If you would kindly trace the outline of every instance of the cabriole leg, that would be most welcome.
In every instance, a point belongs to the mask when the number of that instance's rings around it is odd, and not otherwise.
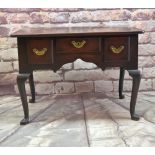
[[[35,88],[33,76],[33,72],[32,72],[29,77],[29,82],[31,94],[31,99],[28,101],[31,103],[35,103]]]
[[[123,92],[123,85],[125,72],[125,69],[121,67],[120,70],[119,84],[119,99],[124,99],[124,95],[122,94]]]
[[[24,125],[29,123],[29,110],[28,105],[26,92],[25,87],[25,83],[28,78],[29,78],[30,74],[19,74],[17,77],[17,83],[21,99],[24,113],[24,118],[25,119],[21,120],[20,125]]]
[[[140,83],[141,78],[141,74],[139,70],[128,70],[129,74],[133,79],[132,91],[130,105],[130,109],[131,119],[133,120],[137,120],[135,121],[139,120],[139,116],[135,114],[135,109],[137,97]]]

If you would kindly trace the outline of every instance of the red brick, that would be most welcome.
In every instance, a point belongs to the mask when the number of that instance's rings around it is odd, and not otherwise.
[[[0,37],[0,49],[5,49],[12,48],[16,48],[17,46],[17,39],[16,38],[6,37]]]
[[[139,9],[141,10],[137,10],[133,12],[132,17],[131,19],[134,20],[150,20],[152,17],[152,10],[146,9],[147,10],[143,9]]]
[[[9,95],[15,95],[16,93],[14,89],[14,85],[9,85],[11,84],[7,85],[0,85],[0,89],[1,87],[0,92],[0,96]]]
[[[92,15],[90,11],[84,11],[80,12],[76,13],[77,12],[71,13],[71,22],[75,23],[86,22],[90,22],[92,19]]]
[[[152,19],[155,19],[155,9],[152,13]]]
[[[35,11],[40,11],[40,9],[38,8],[0,8],[1,13],[2,12],[15,13],[27,12],[27,13]]]
[[[109,21],[110,19],[110,15],[109,17],[110,11],[108,10],[98,10],[96,11],[91,11],[92,18],[91,21],[96,21],[94,22],[101,21]]]
[[[63,12],[61,12],[57,13],[54,12],[50,13],[50,23],[65,23],[69,22],[69,20],[70,14],[66,12],[67,13]]]
[[[49,23],[50,20],[49,15],[48,13],[42,12],[35,12],[30,15],[31,19],[30,18],[30,23]]]
[[[134,27],[145,31],[146,32],[155,31],[155,20],[148,20],[146,21],[135,21],[130,24],[131,27]]]
[[[123,20],[129,20],[131,17],[131,12],[127,10],[113,10],[110,12],[109,13],[110,18],[111,16],[111,20],[117,21],[121,20],[125,21]]]
[[[7,14],[5,13],[1,13],[0,11],[0,24],[7,24],[8,23],[7,20]]]
[[[83,10],[80,8],[54,8],[48,9],[46,8],[46,10],[48,10],[52,12],[71,12]],[[45,9],[41,9],[44,10],[45,10]]]
[[[145,34],[140,34],[139,37],[139,43],[142,44],[150,43],[151,40],[150,33],[143,33]]]
[[[28,14],[24,13],[13,13],[15,14],[10,14],[10,16],[8,18],[9,22],[12,23],[27,23],[28,22],[30,18]]]
[[[0,83],[1,87],[3,85],[9,85],[13,84],[11,85],[16,84],[16,80],[17,74],[15,73],[10,73],[6,74],[0,74],[0,80],[1,78]]]
[[[10,32],[9,28],[0,26],[0,37],[5,37],[9,35],[9,30]]]

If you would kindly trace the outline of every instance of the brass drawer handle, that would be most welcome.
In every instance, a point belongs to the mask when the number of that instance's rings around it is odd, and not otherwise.
[[[76,48],[81,48],[85,45],[86,41],[84,40],[80,41],[71,41],[72,45]]]
[[[110,47],[110,49],[111,49],[113,53],[118,54],[122,52],[124,48],[123,44],[122,46],[121,46],[117,48],[113,46]]]
[[[34,47],[33,52],[38,56],[42,56],[46,53],[47,49],[48,48],[44,48],[41,50],[39,50],[35,48]]]

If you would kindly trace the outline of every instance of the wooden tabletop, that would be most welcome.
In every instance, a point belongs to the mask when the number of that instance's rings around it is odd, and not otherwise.
[[[31,37],[36,36],[40,37],[57,36],[72,36],[74,35],[79,36],[90,35],[92,36],[103,35],[122,34],[134,34],[143,33],[143,31],[136,28],[130,27],[48,27],[50,28],[44,27],[33,28],[27,27],[25,27],[11,34],[11,37]]]

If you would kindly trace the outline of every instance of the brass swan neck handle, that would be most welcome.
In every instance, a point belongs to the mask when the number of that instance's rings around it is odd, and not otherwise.
[[[71,44],[76,48],[81,48],[85,45],[86,41],[84,40],[80,41],[71,41]]]
[[[47,48],[42,48],[44,49],[39,50],[35,48],[32,49],[34,53],[38,56],[42,56],[47,52]]]
[[[118,54],[122,52],[124,48],[124,46],[122,44],[121,46],[117,48],[113,46],[110,46],[110,50],[111,49],[113,53]]]

